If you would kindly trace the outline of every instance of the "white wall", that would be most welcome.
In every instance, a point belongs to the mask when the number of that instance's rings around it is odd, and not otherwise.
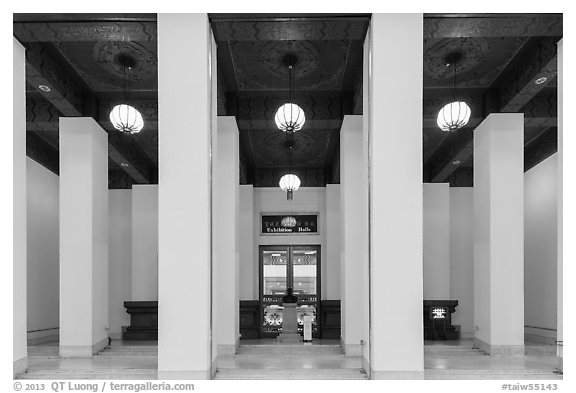
[[[326,284],[322,290],[328,300],[336,300],[341,299],[340,274],[341,265],[340,254],[341,229],[340,214],[340,184],[326,184],[326,260],[322,268],[326,270]]]
[[[473,197],[474,193],[472,187],[451,187],[450,192],[450,299],[459,301],[452,319],[453,325],[461,325],[461,337],[468,338],[473,337],[474,327],[474,269],[473,206]]]
[[[547,336],[552,343],[556,337],[557,271],[557,173],[558,155],[556,153],[525,173],[525,192],[524,196],[525,226],[525,262],[524,267],[525,277],[525,331],[527,339],[541,339]]]
[[[448,183],[423,183],[423,246],[424,280],[424,299],[429,300],[449,300],[450,291],[450,188]]]
[[[258,254],[254,250],[254,189],[252,185],[239,185],[239,196],[238,223],[239,231],[238,235],[239,259],[239,294],[240,300],[254,300],[258,299],[257,285],[258,275]]]
[[[286,200],[286,193],[278,187],[274,188],[254,188],[254,232],[255,236],[254,251],[254,299],[257,300],[259,295],[258,282],[259,245],[321,245],[321,299],[327,299],[325,289],[328,285],[327,281],[327,267],[331,263],[327,261],[326,244],[326,187],[311,187],[301,188],[294,192],[294,200]],[[283,214],[285,213],[303,214],[308,213],[318,213],[318,234],[265,235],[261,235],[261,214]]]
[[[132,185],[132,192],[132,289],[131,300],[138,301],[153,301],[158,300],[158,185]]]
[[[119,189],[117,190],[109,190],[108,194],[109,198],[109,311],[110,337],[117,339],[121,337],[122,326],[129,326],[129,315],[123,305],[124,301],[131,300],[132,288],[132,191],[128,189]]]
[[[59,315],[59,181],[58,176],[31,159],[26,158],[27,174],[26,180],[27,190],[27,305],[28,340],[30,344],[48,341],[56,341],[58,337]]]

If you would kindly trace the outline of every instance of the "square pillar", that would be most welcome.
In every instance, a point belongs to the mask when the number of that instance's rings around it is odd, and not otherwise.
[[[362,228],[368,224],[363,218],[363,210],[365,206],[361,202],[365,185],[362,168],[363,159],[362,116],[345,116],[340,133],[340,197],[341,259],[341,272],[340,276],[342,292],[341,301],[341,340],[344,351],[347,356],[363,356],[363,350],[361,342],[367,341],[368,337],[364,336],[365,331],[363,326],[365,321],[364,309],[360,306],[369,300],[364,297],[363,287],[367,284],[368,277],[364,277],[364,271],[361,267],[363,261],[360,257],[362,253],[365,242],[364,236],[366,232]]]
[[[231,116],[219,116],[217,122],[218,126],[214,165],[213,220],[213,286],[215,290],[213,294],[213,310],[216,350],[218,355],[235,355],[239,342],[239,275],[238,260],[239,256],[238,239],[239,230],[245,230],[239,226],[238,216],[239,196],[239,132],[235,117]]]
[[[26,179],[26,133],[25,72],[25,49],[14,37],[13,42],[13,195],[13,233],[12,237],[13,259],[13,376],[25,372],[28,366],[27,349],[27,254]]]
[[[423,208],[423,249],[424,271],[424,299],[429,300],[450,300],[450,190],[449,183],[424,183],[423,188],[424,193]]]
[[[93,118],[60,118],[59,138],[60,148],[60,190],[60,357],[89,357],[108,345],[108,171],[108,135]]]
[[[489,115],[474,131],[474,284],[475,342],[480,349],[492,355],[524,355],[524,349],[524,156],[524,119],[521,113],[498,113]]]
[[[209,379],[211,375],[211,208],[211,142],[212,128],[216,127],[214,83],[216,79],[215,45],[206,14],[158,14],[158,79],[159,135],[158,235],[159,239],[158,326],[158,374],[160,379]]]
[[[131,300],[136,301],[154,301],[158,300],[158,185],[132,185],[132,287]]]
[[[340,201],[340,184],[326,184],[326,241],[325,254],[326,256],[323,271],[326,278],[326,284],[323,283],[322,290],[326,300],[337,300],[341,299],[341,253],[340,249],[341,241],[341,232],[342,230],[340,212],[341,212]]]
[[[422,379],[424,375],[423,330],[423,250],[422,119],[423,73],[423,14],[408,14],[373,14],[370,27],[369,41],[368,89],[363,93],[368,95],[368,117],[370,176],[370,314],[371,326],[370,355],[371,379]]]
[[[238,211],[239,229],[238,234],[239,256],[239,296],[241,300],[258,300],[259,295],[258,290],[258,265],[255,261],[254,256],[254,200],[254,191],[252,185],[239,185],[239,207]]]
[[[557,232],[558,243],[557,260],[557,345],[558,367],[558,372],[563,374],[563,158],[563,76],[563,38],[558,43],[557,49],[558,63],[557,89],[558,99],[558,157],[558,200],[557,207],[558,211]]]

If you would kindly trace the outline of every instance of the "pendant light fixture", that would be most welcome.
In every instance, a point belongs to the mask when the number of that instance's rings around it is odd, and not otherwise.
[[[143,118],[139,111],[132,106],[128,105],[128,96],[130,88],[131,72],[136,63],[134,59],[128,55],[121,54],[115,59],[122,67],[124,71],[124,104],[120,104],[115,106],[110,113],[110,120],[115,129],[128,134],[134,134],[140,132],[144,125]]]
[[[438,113],[437,124],[440,129],[447,132],[455,131],[463,127],[468,123],[471,113],[470,109],[466,102],[457,100],[456,96],[457,74],[457,63],[461,60],[463,55],[459,52],[452,52],[446,56],[446,67],[452,67],[453,71],[453,101],[444,106]]]
[[[275,122],[277,127],[284,132],[294,132],[301,129],[305,122],[305,116],[304,112],[297,104],[293,103],[293,99],[292,95],[293,89],[293,69],[297,61],[297,56],[289,54],[283,57],[282,62],[287,66],[288,72],[288,102],[279,107],[275,116]]]
[[[293,133],[289,133],[287,136],[287,140],[286,145],[288,149],[288,171],[289,173],[282,176],[279,182],[279,185],[281,189],[287,192],[287,200],[293,200],[293,192],[299,189],[301,183],[299,178],[297,175],[290,173],[291,159],[291,154],[293,146]]]

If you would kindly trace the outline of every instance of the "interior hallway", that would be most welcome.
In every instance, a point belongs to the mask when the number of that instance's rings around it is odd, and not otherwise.
[[[345,379],[356,380],[367,379],[360,358],[346,357],[343,353],[338,340],[314,340],[313,345],[275,345],[272,339],[264,340],[244,340],[235,356],[217,358],[215,379],[258,379],[262,380],[283,379]],[[499,357],[486,355],[477,349],[473,349],[473,340],[425,342],[425,380],[476,380],[480,379],[495,380],[499,379],[528,380],[562,380],[562,375],[553,373],[557,363],[554,346],[526,342],[526,356],[513,356]],[[113,340],[111,346],[92,358],[80,359],[63,359],[58,356],[58,343],[41,344],[28,347],[29,365],[28,373],[18,375],[17,379],[71,379],[152,380],[157,379],[157,341],[129,341]]]

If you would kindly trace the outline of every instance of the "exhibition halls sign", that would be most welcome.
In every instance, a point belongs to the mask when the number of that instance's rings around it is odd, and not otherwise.
[[[318,233],[318,214],[302,215],[287,215],[262,215],[261,232],[263,234],[290,234],[294,233],[305,234],[314,234]]]

